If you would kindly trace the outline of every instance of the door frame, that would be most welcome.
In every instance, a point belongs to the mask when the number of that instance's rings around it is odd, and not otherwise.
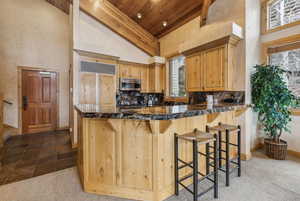
[[[50,68],[34,67],[23,66],[19,66],[17,67],[18,79],[18,134],[23,134],[23,127],[22,122],[23,124],[22,113],[22,107],[23,109],[22,100],[22,72],[27,70],[28,71],[40,71],[47,72],[56,73],[57,80],[56,100],[56,112],[57,110],[56,119],[57,119],[56,122],[55,129],[56,131],[59,127],[59,123],[60,119],[59,120],[60,109],[59,111],[60,105],[60,101],[59,99],[60,95],[60,91],[59,78],[60,76],[58,71]]]

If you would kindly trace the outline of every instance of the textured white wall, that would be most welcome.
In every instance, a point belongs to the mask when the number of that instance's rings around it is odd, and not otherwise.
[[[4,123],[8,124],[14,127],[18,127],[18,105],[17,70],[17,66],[24,66],[44,68],[50,68],[60,72],[60,95],[59,99],[60,105],[60,111],[59,115],[60,119],[59,126],[64,127],[68,126],[69,122],[69,116],[68,112],[69,102],[68,96],[69,86],[68,80],[69,60],[69,24],[67,15],[44,0],[1,0],[0,13],[0,88],[4,93],[5,98],[13,102],[12,106],[5,106],[4,113]]]
[[[246,103],[249,104],[251,103],[251,85],[250,81],[251,73],[253,72],[254,68],[253,68],[256,64],[260,64],[261,49],[260,26],[260,0],[246,0],[246,5],[245,9],[246,17],[245,38],[246,48]],[[255,113],[250,109],[246,113],[246,131],[248,134],[245,140],[246,146],[250,148],[246,149],[249,150],[255,146],[258,134],[256,126],[257,122],[257,118]]]
[[[91,17],[87,15],[80,11],[79,35],[79,43],[78,45],[79,49],[108,55],[120,57],[121,60],[143,63],[147,64],[150,56],[114,32]]]

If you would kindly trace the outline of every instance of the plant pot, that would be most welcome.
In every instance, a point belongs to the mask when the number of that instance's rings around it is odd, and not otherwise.
[[[285,160],[287,155],[287,142],[283,140],[280,140],[280,142],[273,141],[272,139],[265,139],[264,141],[266,153],[267,156],[273,159],[280,160]]]

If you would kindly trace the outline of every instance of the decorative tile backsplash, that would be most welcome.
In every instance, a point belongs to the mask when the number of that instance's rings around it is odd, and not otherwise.
[[[124,91],[120,91],[117,95],[117,106],[141,106],[162,105],[164,104],[169,105],[166,103],[164,103],[164,94],[160,93],[143,93],[132,91],[128,92]],[[215,101],[216,99],[218,103],[225,103],[223,102],[232,103],[244,103],[245,99],[245,92],[243,91],[240,91],[236,92],[197,92],[189,93],[189,104],[202,104],[206,102],[206,96],[209,95],[213,95],[214,99]]]
[[[230,92],[224,91],[226,92],[194,92],[189,94],[190,99],[189,102],[191,104],[201,104],[206,102],[206,96],[209,95],[213,95],[214,100],[218,100],[215,102],[222,103],[244,103],[245,99],[245,93],[244,91]]]
[[[159,93],[142,93],[133,91],[129,92],[125,92],[121,91],[117,94],[117,106],[138,106],[159,105],[163,104],[164,95]]]

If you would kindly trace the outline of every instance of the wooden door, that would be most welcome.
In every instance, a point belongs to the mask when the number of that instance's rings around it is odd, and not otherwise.
[[[0,147],[4,146],[3,145],[3,130],[4,132],[3,123],[3,95],[0,91]],[[0,164],[0,170],[1,168],[1,162]]]
[[[224,77],[225,69],[225,57],[224,55],[225,51],[225,47],[223,46],[221,47],[206,51],[202,54],[201,55],[202,59],[201,61],[203,65],[204,77],[204,90],[207,91],[215,91],[224,90],[225,88],[225,81]]]
[[[53,72],[41,72],[37,71],[24,70],[22,73],[22,106],[23,104],[22,113],[22,133],[34,133],[55,130],[57,126],[57,73]]]
[[[202,73],[201,62],[201,58],[199,54],[197,55],[196,55],[189,57],[186,58],[186,75],[187,91],[191,92],[203,90],[201,81],[202,82],[203,81],[201,77]]]
[[[100,101],[99,99],[99,104],[104,107],[115,107],[116,105],[116,86],[115,75],[110,75],[100,74],[99,77],[99,95]]]
[[[79,97],[80,104],[96,104],[96,73],[81,72],[80,75],[80,99]]]

